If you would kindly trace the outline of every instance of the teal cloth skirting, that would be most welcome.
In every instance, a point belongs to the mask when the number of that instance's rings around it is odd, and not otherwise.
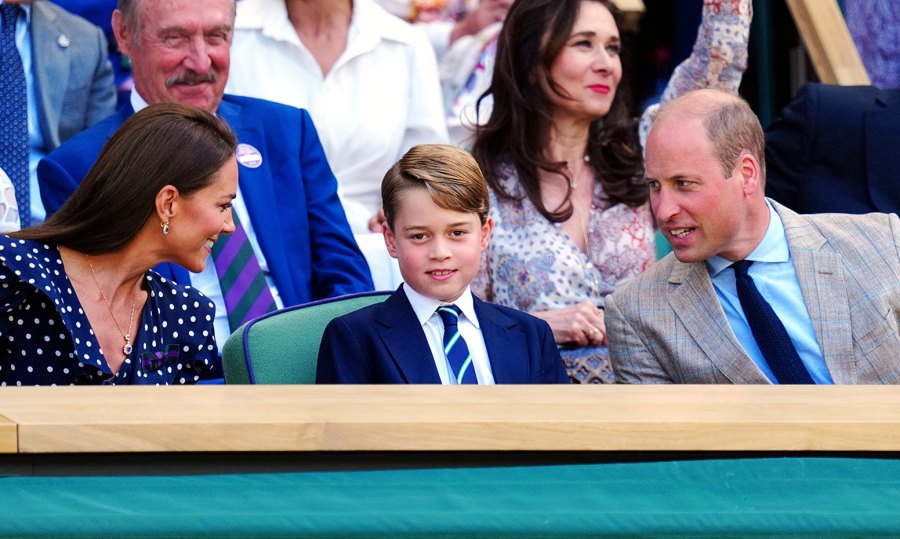
[[[553,537],[654,535],[667,537],[826,536],[900,535],[900,460],[811,457],[681,461],[498,468],[481,468],[221,475],[93,477],[0,477],[0,536],[98,537],[233,536],[436,537]]]

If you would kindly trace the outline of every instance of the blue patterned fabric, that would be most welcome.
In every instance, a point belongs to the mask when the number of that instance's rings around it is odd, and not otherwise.
[[[2,17],[2,31],[0,31],[0,166],[10,178],[14,186],[22,229],[30,225],[30,207],[28,161],[29,149],[27,117],[27,96],[25,75],[21,59],[15,41],[16,23],[20,10],[16,5],[2,4],[0,10]]]
[[[146,272],[143,288],[148,291],[146,303],[141,311],[139,330],[133,342],[134,350],[114,375],[107,363],[90,323],[66,273],[57,247],[27,240],[18,240],[0,235],[0,385],[151,384],[191,384],[203,379],[212,379],[222,376],[212,326],[213,304],[195,289],[178,285],[151,271]]]

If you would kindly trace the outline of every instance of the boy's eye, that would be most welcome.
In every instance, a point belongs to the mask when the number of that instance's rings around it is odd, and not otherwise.
[[[450,234],[453,237],[461,237],[466,234],[466,232],[461,230],[453,230],[455,231],[451,231]]]
[[[419,234],[414,234],[410,235],[410,239],[418,241],[423,240],[426,238],[426,234],[422,233],[417,233]]]

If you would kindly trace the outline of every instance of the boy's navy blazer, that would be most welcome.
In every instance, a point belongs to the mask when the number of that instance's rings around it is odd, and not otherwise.
[[[441,384],[440,378],[422,327],[401,286],[387,300],[334,319],[325,329],[318,357],[317,383]],[[473,296],[474,308],[480,324],[496,384],[568,383],[568,378],[550,329],[546,322],[530,315],[510,308],[484,302]]]

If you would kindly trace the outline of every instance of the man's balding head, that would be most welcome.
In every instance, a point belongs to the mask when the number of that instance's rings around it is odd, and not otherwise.
[[[765,179],[765,158],[763,130],[757,116],[743,98],[719,90],[709,89],[702,89],[688,93],[661,106],[654,121],[653,126],[665,121],[683,121],[691,119],[699,119],[705,130],[705,134],[711,145],[713,154],[720,165],[724,176],[729,176],[741,154],[745,152],[753,156],[759,164],[762,186]]]

